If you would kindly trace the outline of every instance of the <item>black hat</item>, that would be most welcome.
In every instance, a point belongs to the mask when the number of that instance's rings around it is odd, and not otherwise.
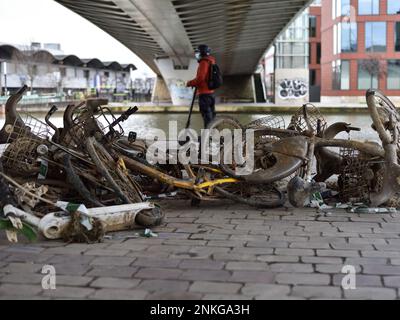
[[[204,45],[199,45],[196,51],[201,53],[200,54],[201,56],[205,56],[210,55],[211,51],[211,50],[208,46],[203,44]]]

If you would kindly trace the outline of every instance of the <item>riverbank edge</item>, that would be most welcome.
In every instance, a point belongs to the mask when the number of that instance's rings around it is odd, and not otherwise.
[[[221,114],[225,113],[236,114],[234,113],[243,114],[274,114],[278,113],[280,114],[284,113],[291,114],[295,113],[301,106],[277,106],[273,105],[269,106],[261,106],[243,105],[239,106],[235,105],[216,105],[216,112]],[[189,107],[187,106],[166,106],[144,105],[137,104],[138,108],[139,108],[138,113],[147,114],[155,113],[164,114],[172,113],[179,114],[184,114],[188,113]],[[315,105],[323,114],[331,114],[344,113],[349,114],[360,113],[358,114],[368,113],[368,109],[366,105],[354,106],[337,106]],[[18,111],[33,113],[46,113],[50,108],[50,106],[46,107],[34,107],[25,106],[18,108]],[[121,113],[127,110],[129,107],[136,106],[136,104],[128,104],[124,105],[111,105],[109,106],[112,111],[116,113]],[[63,106],[58,108],[58,113],[64,112],[65,108]],[[198,113],[199,111],[198,106],[194,106],[193,112]],[[0,115],[5,113],[3,107],[0,111]]]
[[[234,106],[216,105],[216,113],[249,113],[253,114],[272,113],[288,113],[292,114],[298,110],[302,106]],[[189,107],[181,106],[138,106],[139,110],[138,113],[182,113],[187,114]],[[368,113],[368,109],[366,106],[354,107],[339,107],[317,106],[322,113],[329,113],[333,114],[338,113]],[[116,106],[111,108],[115,112],[123,112],[128,109],[128,106]],[[199,108],[196,106],[193,110],[193,112],[199,113]]]

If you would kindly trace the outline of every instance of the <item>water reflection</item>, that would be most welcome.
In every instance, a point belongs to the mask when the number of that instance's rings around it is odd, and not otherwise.
[[[168,127],[169,121],[177,121],[179,130],[183,129],[186,123],[187,118],[187,114],[157,114],[153,113],[151,114],[135,114],[123,123],[123,127],[126,132],[133,131],[137,132],[139,138],[149,138],[153,137],[156,129],[160,129],[164,131],[168,134]],[[379,141],[378,137],[371,127],[371,117],[367,114],[349,114],[334,114],[326,115],[325,117],[329,125],[335,122],[346,122],[362,129],[360,132],[351,132],[351,139],[362,140],[372,140]],[[242,124],[246,124],[252,121],[265,116],[262,114],[222,114],[233,117],[239,120]],[[191,127],[198,131],[202,128],[203,122],[200,114],[193,114]],[[62,127],[62,115],[54,115],[51,120],[57,127]],[[284,119],[287,127],[290,121],[291,114],[280,114]],[[43,121],[45,114],[37,114],[36,117]],[[4,125],[4,117],[0,116],[0,126]],[[340,138],[346,138],[349,136],[345,133],[341,134]]]

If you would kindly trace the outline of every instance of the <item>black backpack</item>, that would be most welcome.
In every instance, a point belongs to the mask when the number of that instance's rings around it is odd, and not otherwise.
[[[209,78],[208,83],[208,87],[210,90],[214,90],[217,89],[222,86],[223,82],[223,79],[222,74],[218,65],[216,64],[210,63]]]

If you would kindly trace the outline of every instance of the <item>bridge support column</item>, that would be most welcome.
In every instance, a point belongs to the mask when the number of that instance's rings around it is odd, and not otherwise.
[[[169,90],[164,80],[161,76],[157,76],[154,89],[152,95],[152,102],[155,103],[160,103],[171,102],[171,96],[169,92]]]
[[[255,94],[254,79],[253,75],[236,75],[232,76],[224,76],[224,82],[222,87],[216,91],[216,94],[219,99],[218,99],[221,103],[230,102],[256,102]]]
[[[196,77],[198,63],[195,59],[191,59],[189,62],[188,68],[184,69],[179,69],[175,67],[172,59],[168,58],[159,58],[155,60],[155,61],[164,81],[164,83],[168,89],[172,103],[179,106],[179,105],[186,106],[190,104],[193,96],[193,89],[186,87],[186,82]]]

